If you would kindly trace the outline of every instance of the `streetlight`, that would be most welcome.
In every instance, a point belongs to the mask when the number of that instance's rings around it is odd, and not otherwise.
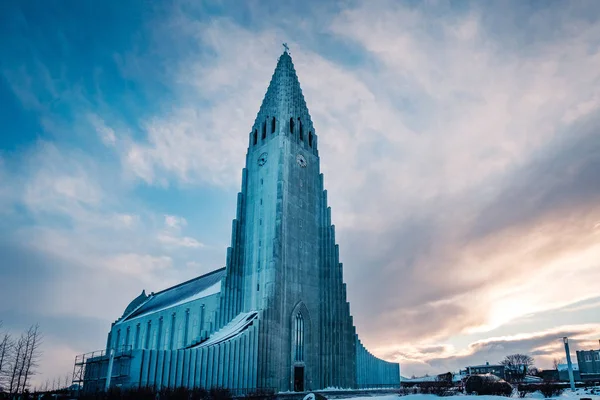
[[[567,337],[563,337],[563,340],[565,349],[568,368],[568,372],[569,376],[571,390],[575,392],[575,385],[574,380],[573,369],[570,354],[569,346]]]

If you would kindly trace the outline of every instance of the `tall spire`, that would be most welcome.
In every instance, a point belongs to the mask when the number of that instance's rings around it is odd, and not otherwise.
[[[292,118],[296,121],[299,117],[305,125],[307,131],[310,130],[314,132],[310,116],[291,57],[289,53],[289,49],[285,43],[283,53],[279,59],[256,119],[253,129],[258,129],[263,120],[268,117],[276,117],[278,121],[286,121]]]

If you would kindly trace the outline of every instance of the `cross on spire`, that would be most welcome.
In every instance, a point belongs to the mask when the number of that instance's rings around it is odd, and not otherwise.
[[[289,52],[289,48],[287,44],[288,43],[283,43],[284,51],[285,52]]]

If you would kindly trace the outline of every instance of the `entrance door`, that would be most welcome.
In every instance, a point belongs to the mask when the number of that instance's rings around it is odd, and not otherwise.
[[[294,369],[294,391],[299,392],[303,392],[304,390],[304,367],[302,366],[295,366]]]

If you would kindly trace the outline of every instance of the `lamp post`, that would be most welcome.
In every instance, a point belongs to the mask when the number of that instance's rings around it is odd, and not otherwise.
[[[568,368],[568,372],[569,376],[571,390],[575,392],[575,385],[574,380],[573,369],[570,354],[569,346],[567,337],[563,337],[564,345],[565,349]]]

